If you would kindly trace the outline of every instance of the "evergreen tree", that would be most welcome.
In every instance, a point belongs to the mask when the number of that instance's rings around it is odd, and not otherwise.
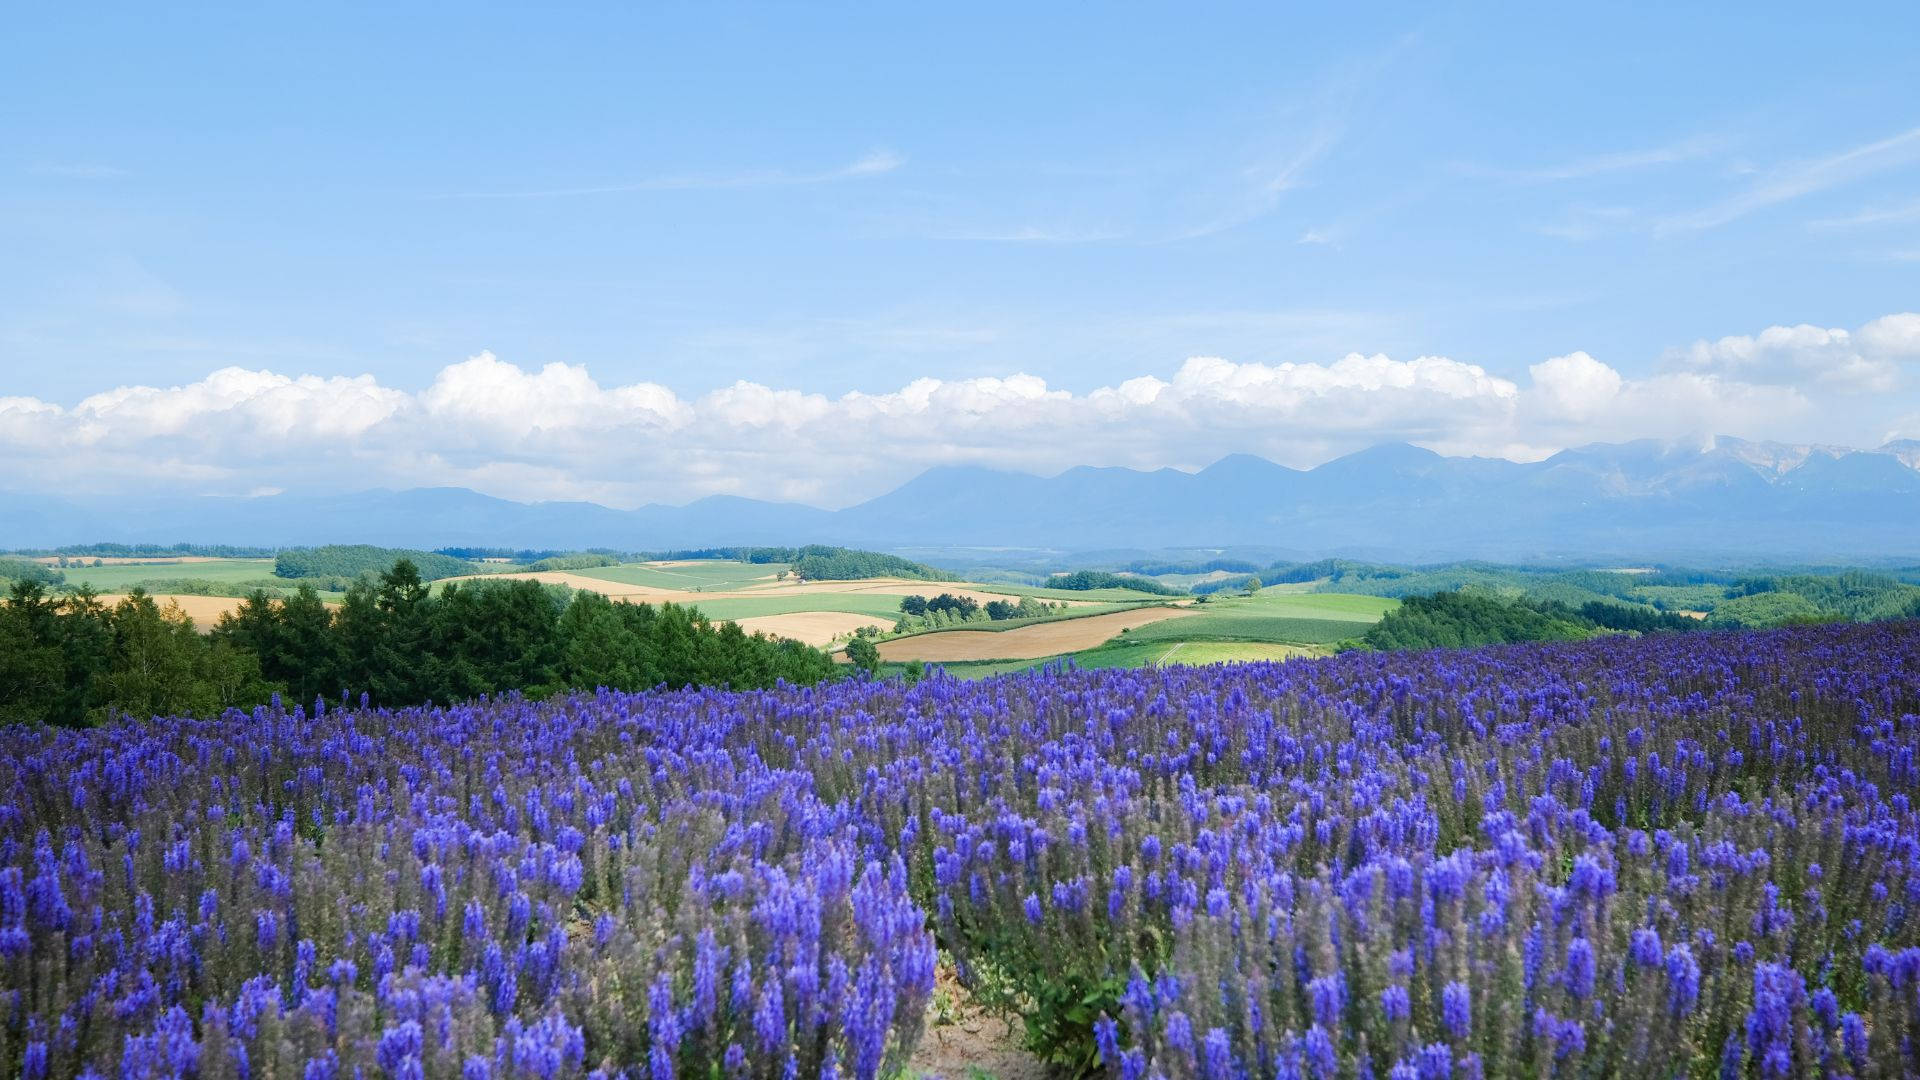
[[[877,646],[870,639],[855,637],[847,646],[846,653],[849,661],[855,668],[870,674],[877,671],[880,663],[880,657]]]

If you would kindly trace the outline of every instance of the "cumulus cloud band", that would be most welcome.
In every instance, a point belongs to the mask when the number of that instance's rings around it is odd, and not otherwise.
[[[127,490],[167,483],[192,491],[240,494],[264,488],[459,485],[517,499],[591,499],[622,507],[725,493],[837,505],[876,493],[933,464],[974,463],[1043,473],[1083,464],[1194,467],[1239,451],[1305,466],[1378,441],[1405,438],[1447,452],[1530,458],[1592,440],[1726,433],[1868,442],[1911,431],[1814,431],[1835,396],[1890,394],[1920,353],[1920,315],[1898,313],[1850,330],[1783,326],[1673,351],[1655,374],[1633,378],[1582,351],[1532,364],[1525,385],[1456,359],[1351,354],[1328,363],[1238,363],[1215,357],[1190,358],[1168,377],[1146,374],[1077,394],[1027,374],[954,380],[916,378],[895,390],[828,395],[741,381],[689,399],[653,381],[603,387],[584,366],[555,363],[530,371],[486,353],[447,366],[418,394],[383,386],[373,377],[293,376],[229,367],[177,388],[120,387],[67,407],[27,397],[0,397],[0,454],[33,489]]]

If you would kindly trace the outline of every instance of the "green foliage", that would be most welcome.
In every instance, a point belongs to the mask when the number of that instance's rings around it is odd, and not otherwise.
[[[923,620],[931,614],[947,621],[968,621],[979,608],[979,602],[970,596],[955,596],[948,591],[930,600],[924,596],[901,596],[900,601],[900,612]],[[989,601],[989,607],[995,603],[1001,603],[1013,611],[1016,615],[988,615],[994,619],[1010,619],[1018,614],[1018,605],[1009,605],[1004,600]]]
[[[810,550],[830,551],[839,549],[824,548],[808,549],[788,547],[737,546],[671,550],[648,553],[645,558],[658,561],[683,561],[688,560],[735,561],[761,565],[791,563]]]
[[[1824,614],[1838,616],[1857,622],[1899,617],[1920,600],[1920,588],[1886,575],[1855,571],[1831,575],[1791,575],[1768,579],[1771,591],[1796,594],[1805,598]]]
[[[295,582],[284,579],[252,579],[237,581],[226,581],[201,578],[185,577],[181,578],[145,578],[132,584],[128,589],[137,588],[154,595],[182,595],[228,597],[246,597],[263,590],[271,596],[279,597],[289,594]],[[351,583],[339,578],[339,587],[328,591],[343,591]],[[302,579],[304,583],[313,586],[330,579]]]
[[[163,609],[146,593],[136,591],[110,609],[87,593],[64,599],[51,598],[37,582],[18,582],[0,609],[0,721],[79,725],[126,713],[138,716],[215,712],[226,708],[266,701],[275,688],[262,677],[258,658],[248,651],[203,638],[177,609]]]
[[[960,625],[1001,624],[985,628],[996,630],[1012,629],[1040,621],[1051,621],[1067,610],[1065,604],[1051,604],[1031,596],[989,601],[983,606],[971,598],[943,593],[932,598],[916,595],[902,597],[899,606],[900,615],[891,632],[898,635],[917,633]],[[1073,609],[1073,615],[1078,616],[1112,610],[1125,610],[1127,606],[1114,605]]]
[[[849,662],[855,667],[867,673],[873,673],[879,668],[880,660],[878,649],[870,638],[863,636],[855,636],[847,645],[846,652]]]
[[[810,546],[801,549],[792,561],[794,572],[804,580],[859,580],[883,577],[895,577],[922,580],[945,580],[947,575],[931,567],[898,556],[836,547]]]
[[[64,556],[90,560],[94,558],[126,558],[159,559],[190,557],[230,559],[259,559],[272,558],[276,552],[275,548],[180,543],[171,545],[106,543],[82,544],[49,549],[20,549],[13,553],[28,556]]]
[[[17,582],[0,611],[0,721],[85,724],[114,715],[204,714],[265,703],[279,690],[302,702],[360,693],[382,706],[445,702],[514,691],[543,695],[563,690],[725,684],[738,688],[817,683],[836,671],[826,653],[800,643],[744,633],[735,623],[714,624],[691,608],[614,603],[599,595],[523,580],[454,582],[434,595],[409,560],[400,560],[377,578],[356,580],[337,613],[326,606],[310,583],[301,583],[284,599],[258,588],[207,635],[139,590],[109,609],[87,591],[55,599],[37,582]]]
[[[1804,596],[1790,592],[1760,592],[1726,599],[1716,606],[1706,621],[1709,626],[1717,628],[1760,628],[1821,619],[1828,614]]]
[[[1661,632],[1683,632],[1695,629],[1700,625],[1698,621],[1687,616],[1663,612],[1644,606],[1592,601],[1581,606],[1577,613],[1583,618],[1604,629],[1642,633]]]
[[[620,565],[622,560],[612,555],[587,553],[553,556],[535,560],[524,565],[523,569],[529,571],[563,571],[587,569]]]
[[[1118,574],[1093,570],[1082,570],[1050,577],[1044,582],[1048,588],[1072,591],[1085,591],[1116,588],[1155,595],[1175,596],[1186,595],[1185,591],[1145,577]]]
[[[0,557],[0,580],[36,582],[45,585],[56,585],[64,583],[65,577],[60,571],[30,559],[17,559]]]
[[[1360,640],[1374,649],[1453,648],[1528,641],[1566,641],[1586,639],[1600,632],[1594,623],[1559,605],[1537,605],[1473,592],[1455,591],[1403,598],[1401,606],[1367,631]]]
[[[1001,621],[1022,617],[1021,603],[1009,600],[991,600],[984,605],[985,612],[990,620]]]
[[[1150,577],[1181,575],[1204,575],[1218,572],[1243,574],[1256,572],[1262,569],[1258,564],[1243,559],[1218,558],[1204,561],[1180,562],[1137,560],[1124,567],[1131,573]]]
[[[1634,597],[1665,611],[1711,611],[1728,597],[1728,590],[1725,585],[1702,583],[1698,584],[1646,584],[1636,588]]]
[[[274,575],[283,578],[337,577],[355,579],[368,575],[384,573],[400,559],[410,561],[422,582],[485,572],[485,568],[449,556],[428,552],[383,548],[366,545],[329,545],[320,547],[295,549],[281,552],[275,560]]]

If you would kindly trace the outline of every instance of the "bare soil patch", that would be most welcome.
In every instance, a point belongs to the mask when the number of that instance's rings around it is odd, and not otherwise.
[[[1198,614],[1191,608],[1151,607],[1030,625],[1000,632],[953,630],[889,640],[877,644],[882,659],[893,661],[918,660],[940,662],[1035,659],[1097,647],[1127,629],[1165,620]]]
[[[925,1030],[904,1072],[908,1076],[926,1076],[949,1080],[966,1080],[984,1075],[998,1080],[1046,1080],[1048,1074],[1042,1063],[1019,1046],[1019,1032],[1003,1020],[985,1014],[955,978],[950,967],[943,963],[936,972],[936,988],[933,1002],[929,1005]]]

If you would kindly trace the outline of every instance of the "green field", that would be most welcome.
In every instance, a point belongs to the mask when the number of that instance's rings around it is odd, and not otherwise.
[[[1348,620],[1291,618],[1284,616],[1208,614],[1139,627],[1127,635],[1136,640],[1166,642],[1179,641],[1268,642],[1310,644],[1330,644],[1363,635],[1370,624]]]
[[[1251,597],[1225,597],[1208,603],[1201,614],[1140,627],[1126,634],[1130,641],[1155,642],[1256,642],[1327,645],[1359,636],[1398,602],[1366,595],[1263,592]]]
[[[1095,649],[1073,655],[1073,660],[1079,667],[1104,668],[1179,665],[1192,666],[1220,663],[1284,660],[1321,654],[1309,646],[1264,642],[1158,642],[1133,640],[1129,635]]]
[[[732,590],[754,585],[764,585],[772,577],[787,569],[784,564],[759,564],[719,560],[711,560],[692,565],[666,566],[631,564],[566,571],[577,576],[632,585],[679,590]]]
[[[124,593],[143,581],[190,579],[236,585],[240,583],[273,578],[274,561],[269,559],[223,559],[214,561],[120,565],[56,568],[65,576],[67,584],[74,587],[86,585],[101,593]]]
[[[1083,668],[1122,668],[1284,660],[1303,656],[1324,655],[1332,643],[1359,637],[1399,601],[1375,596],[1266,590],[1254,596],[1225,597],[1211,601],[1198,614],[1148,624],[1123,633],[1090,650],[1035,660],[940,664],[956,677],[973,678],[1024,670],[1067,659]],[[888,664],[884,671],[897,674],[905,665]],[[1015,626],[1009,623],[976,627],[984,629]],[[1114,605],[1115,609],[1138,605]]]

